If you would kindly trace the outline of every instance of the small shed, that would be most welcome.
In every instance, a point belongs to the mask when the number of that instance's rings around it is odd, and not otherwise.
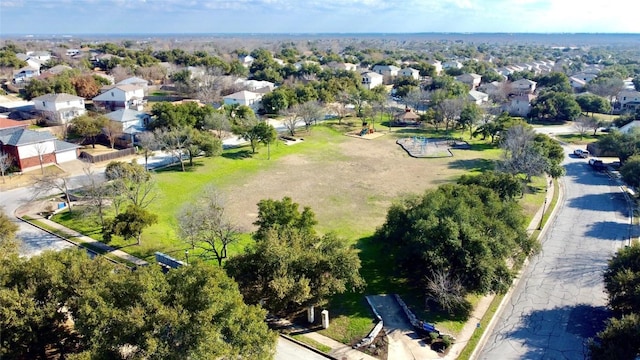
[[[392,125],[397,126],[415,126],[420,125],[421,121],[420,120],[420,116],[412,111],[410,108],[406,108],[404,112],[397,115],[395,117]]]

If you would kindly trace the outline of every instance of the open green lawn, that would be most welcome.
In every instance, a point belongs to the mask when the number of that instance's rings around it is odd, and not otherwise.
[[[417,193],[457,179],[461,175],[493,168],[494,161],[500,157],[501,151],[485,141],[470,139],[468,133],[402,128],[389,129],[378,121],[375,126],[383,136],[369,140],[345,136],[346,131],[360,128],[360,122],[352,121],[339,126],[335,124],[314,126],[310,133],[302,132],[297,135],[305,140],[289,147],[280,142],[271,146],[271,157],[267,160],[267,149],[261,146],[254,155],[247,146],[227,150],[219,157],[197,159],[193,167],[187,167],[187,172],[181,172],[179,166],[156,171],[159,197],[148,209],[159,216],[158,223],[144,231],[141,246],[115,238],[113,245],[148,261],[152,261],[154,251],[161,251],[182,260],[188,246],[179,240],[176,234],[176,214],[198,196],[204,187],[211,185],[222,191],[227,197],[228,214],[245,230],[242,240],[230,247],[229,255],[237,254],[250,244],[258,201],[265,198],[280,199],[287,195],[303,206],[310,206],[318,220],[317,230],[322,233],[333,231],[359,249],[362,266],[361,272],[368,285],[363,292],[342,294],[333,298],[328,306],[332,322],[331,327],[323,332],[335,339],[347,343],[366,335],[373,326],[372,315],[363,294],[399,293],[407,303],[420,310],[423,306],[420,291],[408,287],[403,278],[396,274],[388,256],[372,239],[374,232],[384,221],[389,205],[404,194]],[[400,138],[413,136],[463,138],[471,144],[471,150],[453,150],[455,156],[429,159],[411,158],[394,142]],[[55,220],[97,239],[101,238],[98,223],[88,216],[71,216],[60,214]],[[544,180],[536,180],[523,200],[529,217],[542,200]],[[445,315],[420,312],[421,317],[453,332],[459,331],[463,323],[460,319],[449,319]],[[190,250],[190,257],[198,254]]]

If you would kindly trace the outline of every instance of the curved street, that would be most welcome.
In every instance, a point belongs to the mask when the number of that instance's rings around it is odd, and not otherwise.
[[[511,296],[496,319],[495,326],[478,358],[483,359],[584,359],[586,354],[586,341],[603,328],[603,322],[607,315],[602,273],[612,255],[628,242],[630,227],[626,200],[618,185],[604,173],[595,172],[587,163],[586,159],[571,157],[572,149],[565,147],[567,155],[565,162],[566,174],[561,180],[564,195],[558,204],[557,216],[548,226],[546,234],[542,239],[542,252],[532,258]]]

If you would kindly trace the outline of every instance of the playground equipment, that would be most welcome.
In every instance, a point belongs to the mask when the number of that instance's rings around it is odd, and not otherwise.
[[[370,123],[369,125],[367,122],[363,122],[363,127],[360,132],[359,135],[359,136],[363,136],[368,134],[372,134],[376,131],[375,130]]]

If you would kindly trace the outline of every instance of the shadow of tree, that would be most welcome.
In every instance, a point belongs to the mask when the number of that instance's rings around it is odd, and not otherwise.
[[[249,158],[251,158],[253,154],[252,154],[251,150],[246,149],[242,149],[244,150],[240,150],[231,152],[224,152],[221,156],[228,159],[239,160]]]
[[[604,194],[589,194],[573,198],[568,201],[568,206],[579,209],[586,210],[609,212],[617,213],[623,216],[628,216],[628,210],[626,202],[622,193],[618,192],[611,192]]]
[[[481,171],[490,170],[494,168],[494,161],[485,159],[460,159],[449,162],[449,168],[454,169],[466,170],[471,171]]]
[[[522,359],[585,359],[587,354],[586,342],[604,328],[608,313],[607,309],[602,306],[594,306],[587,304],[579,304],[572,306],[566,306],[549,309],[534,311],[523,316],[520,325],[504,335],[525,345],[526,353],[518,355]]]

